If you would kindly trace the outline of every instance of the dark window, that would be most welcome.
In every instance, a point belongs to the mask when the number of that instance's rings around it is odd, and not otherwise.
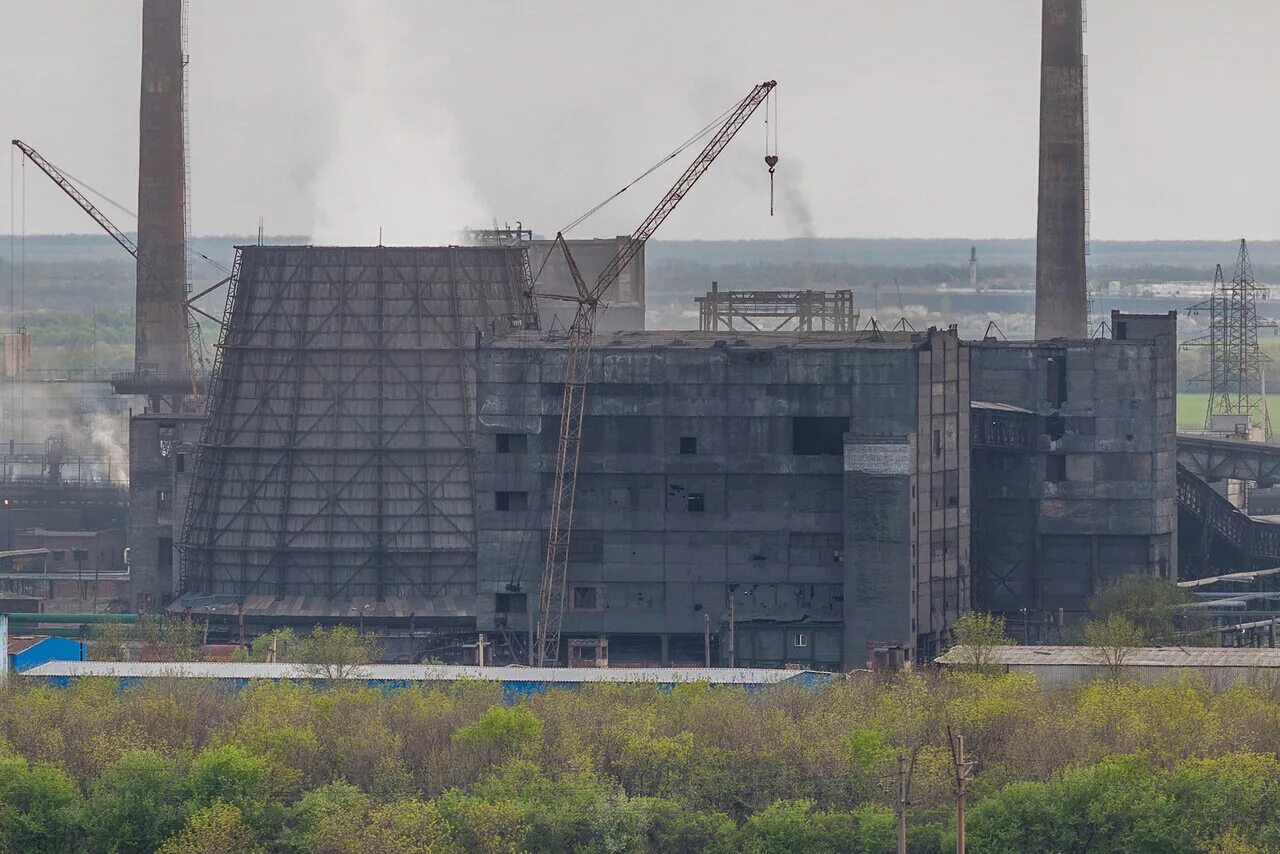
[[[685,455],[692,455],[697,453],[697,437],[680,437],[680,454]]]
[[[1046,397],[1050,404],[1057,407],[1067,400],[1067,375],[1066,356],[1051,357],[1046,364]]]
[[[1056,441],[1062,439],[1066,432],[1067,428],[1067,424],[1066,420],[1060,413],[1054,412],[1049,415],[1045,420],[1045,432],[1051,441]]]
[[[792,419],[793,437],[793,454],[807,456],[841,456],[843,452],[843,437],[849,427],[849,419],[838,417],[796,417]]]
[[[162,489],[158,491],[157,499],[158,509],[163,511],[172,509],[172,499],[170,491]]]
[[[499,491],[495,493],[495,510],[502,511],[522,511],[528,509],[528,498],[526,492]]]
[[[527,452],[527,436],[524,434],[496,434],[496,452],[499,454],[522,454]]]
[[[952,507],[958,507],[960,488],[958,470],[947,470],[944,476],[944,486],[947,506]]]
[[[687,494],[687,509],[691,512],[703,512],[705,509],[705,501],[703,493],[695,493],[691,492]]]
[[[934,454],[938,457],[942,456],[943,450],[942,430],[933,430],[934,446]]]
[[[87,549],[75,549],[72,554],[75,561],[88,561],[89,553]]]
[[[495,612],[500,613],[526,613],[528,608],[527,601],[527,594],[523,593],[498,593],[495,597]]]
[[[185,470],[185,461],[186,453],[177,453],[175,456],[175,469],[177,473],[183,473]]]
[[[1066,470],[1066,455],[1051,455],[1046,458],[1046,482],[1055,483],[1066,481],[1067,477]]]
[[[1127,321],[1117,321],[1115,325],[1115,340],[1127,340]]]
[[[808,636],[806,632],[795,632],[793,638],[793,643],[795,647],[800,648],[808,647]]]
[[[600,610],[602,597],[599,588],[594,586],[574,586],[572,590],[572,609],[576,611],[593,611]]]
[[[61,550],[56,550],[52,552],[52,558],[54,562],[61,562],[65,556],[65,552]]]
[[[173,542],[171,538],[158,538],[158,544],[157,563],[158,569],[165,570],[172,568],[173,552]]]

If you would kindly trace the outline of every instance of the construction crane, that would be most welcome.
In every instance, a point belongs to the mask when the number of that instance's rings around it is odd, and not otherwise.
[[[69,177],[29,145],[20,140],[14,139],[11,144],[45,174],[113,239],[139,263],[143,263],[139,258],[137,244],[113,223],[102,211],[83,195]],[[200,329],[192,313],[198,313],[220,324],[220,320],[195,306],[193,302],[230,281],[228,277],[183,302],[186,315],[185,331],[190,357],[192,396],[198,398],[198,375],[208,375]]]
[[[574,319],[569,327],[554,486],[550,514],[547,549],[541,581],[537,630],[530,661],[537,666],[551,666],[558,660],[565,601],[576,488],[588,376],[588,367],[595,325],[604,294],[758,108],[776,87],[776,81],[766,81],[755,86],[730,112],[705,147],[600,273],[593,286],[586,286],[562,233],[558,232],[550,251],[562,250],[578,296],[565,298],[577,303]],[[771,174],[778,161],[774,153],[772,162],[766,162]]]
[[[87,198],[79,190],[60,170],[48,161],[33,148],[20,140],[14,139],[11,143],[47,176],[84,211],[111,237],[136,259],[138,252],[136,244],[118,228]]]

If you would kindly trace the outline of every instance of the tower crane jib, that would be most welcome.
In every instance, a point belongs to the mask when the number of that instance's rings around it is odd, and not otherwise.
[[[588,288],[571,255],[562,233],[558,233],[551,251],[562,250],[579,295],[575,315],[568,333],[556,467],[548,530],[548,542],[540,587],[536,636],[530,652],[531,663],[541,666],[553,665],[558,659],[567,585],[567,575],[590,353],[594,328],[604,294],[749,119],[776,87],[776,81],[766,81],[755,86],[731,111],[704,148]],[[777,160],[769,164],[771,174]]]

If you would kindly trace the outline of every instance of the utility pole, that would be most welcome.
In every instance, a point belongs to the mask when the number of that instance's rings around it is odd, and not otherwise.
[[[907,835],[908,779],[906,768],[906,760],[904,754],[900,752],[897,758],[897,779],[898,787],[897,810],[897,837],[898,841],[897,850],[898,854],[907,854]]]
[[[704,611],[704,665],[707,669],[711,667],[711,651],[710,630],[709,613]]]
[[[956,813],[956,823],[957,835],[956,850],[957,854],[965,854],[966,849],[965,834],[965,783],[971,776],[975,762],[966,760],[965,756],[963,736],[953,736],[948,725],[947,734],[953,757],[955,781]]]

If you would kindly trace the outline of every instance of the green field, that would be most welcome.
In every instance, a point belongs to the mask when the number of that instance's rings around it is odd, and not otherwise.
[[[1177,425],[1179,429],[1200,429],[1204,427],[1206,409],[1208,402],[1208,393],[1180,393],[1178,397],[1177,414]],[[1270,412],[1280,413],[1280,394],[1268,394],[1268,408]]]

